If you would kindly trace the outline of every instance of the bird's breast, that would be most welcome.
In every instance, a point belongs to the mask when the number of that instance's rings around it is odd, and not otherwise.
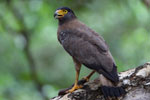
[[[66,32],[62,31],[58,33],[58,39],[61,44],[63,44],[68,37],[68,34]]]

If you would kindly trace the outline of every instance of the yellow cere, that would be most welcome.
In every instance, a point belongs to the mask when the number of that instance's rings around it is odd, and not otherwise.
[[[66,14],[67,14],[68,11],[66,10],[58,10],[55,12],[59,15],[64,16]]]

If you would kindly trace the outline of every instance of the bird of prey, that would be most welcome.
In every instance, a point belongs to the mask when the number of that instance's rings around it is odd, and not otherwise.
[[[80,70],[82,64],[86,66],[88,68],[92,70],[94,70],[84,79],[88,80],[93,73],[96,72],[100,74],[100,81],[102,86],[101,87],[102,92],[106,98],[109,97],[119,97],[126,93],[125,92],[123,88],[120,86],[118,86],[119,79],[115,62],[104,39],[97,33],[77,19],[76,15],[75,14],[70,8],[66,7],[61,7],[55,10],[54,16],[57,20],[58,18],[58,27],[57,36],[60,43],[63,47],[72,57],[75,64],[76,74],[75,85],[69,90],[65,92],[72,92],[82,87],[83,86],[78,85],[78,81]]]

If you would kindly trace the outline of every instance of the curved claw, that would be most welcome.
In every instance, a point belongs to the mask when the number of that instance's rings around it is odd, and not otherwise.
[[[63,89],[58,92],[58,95],[63,95],[67,94],[67,91],[71,90],[73,88],[74,84],[73,84],[68,88]],[[82,86],[83,88],[83,84],[86,82],[87,82],[84,78],[80,80],[79,80],[77,84],[79,85],[77,86]]]
[[[71,93],[78,89],[82,88],[84,86],[80,85],[74,85],[72,88],[67,91],[67,93]]]

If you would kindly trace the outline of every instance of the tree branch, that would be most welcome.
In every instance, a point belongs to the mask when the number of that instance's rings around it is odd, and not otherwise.
[[[143,65],[139,66],[136,68],[128,70],[129,71],[121,72],[119,73],[120,83],[121,85],[122,83],[127,93],[121,100],[150,100],[150,63],[146,63]],[[101,85],[99,80],[97,77],[97,79],[84,83],[84,87],[81,89],[77,90],[72,93],[70,93],[63,95],[57,96],[53,98],[49,99],[52,100],[105,100],[103,94],[101,92],[100,85]]]

